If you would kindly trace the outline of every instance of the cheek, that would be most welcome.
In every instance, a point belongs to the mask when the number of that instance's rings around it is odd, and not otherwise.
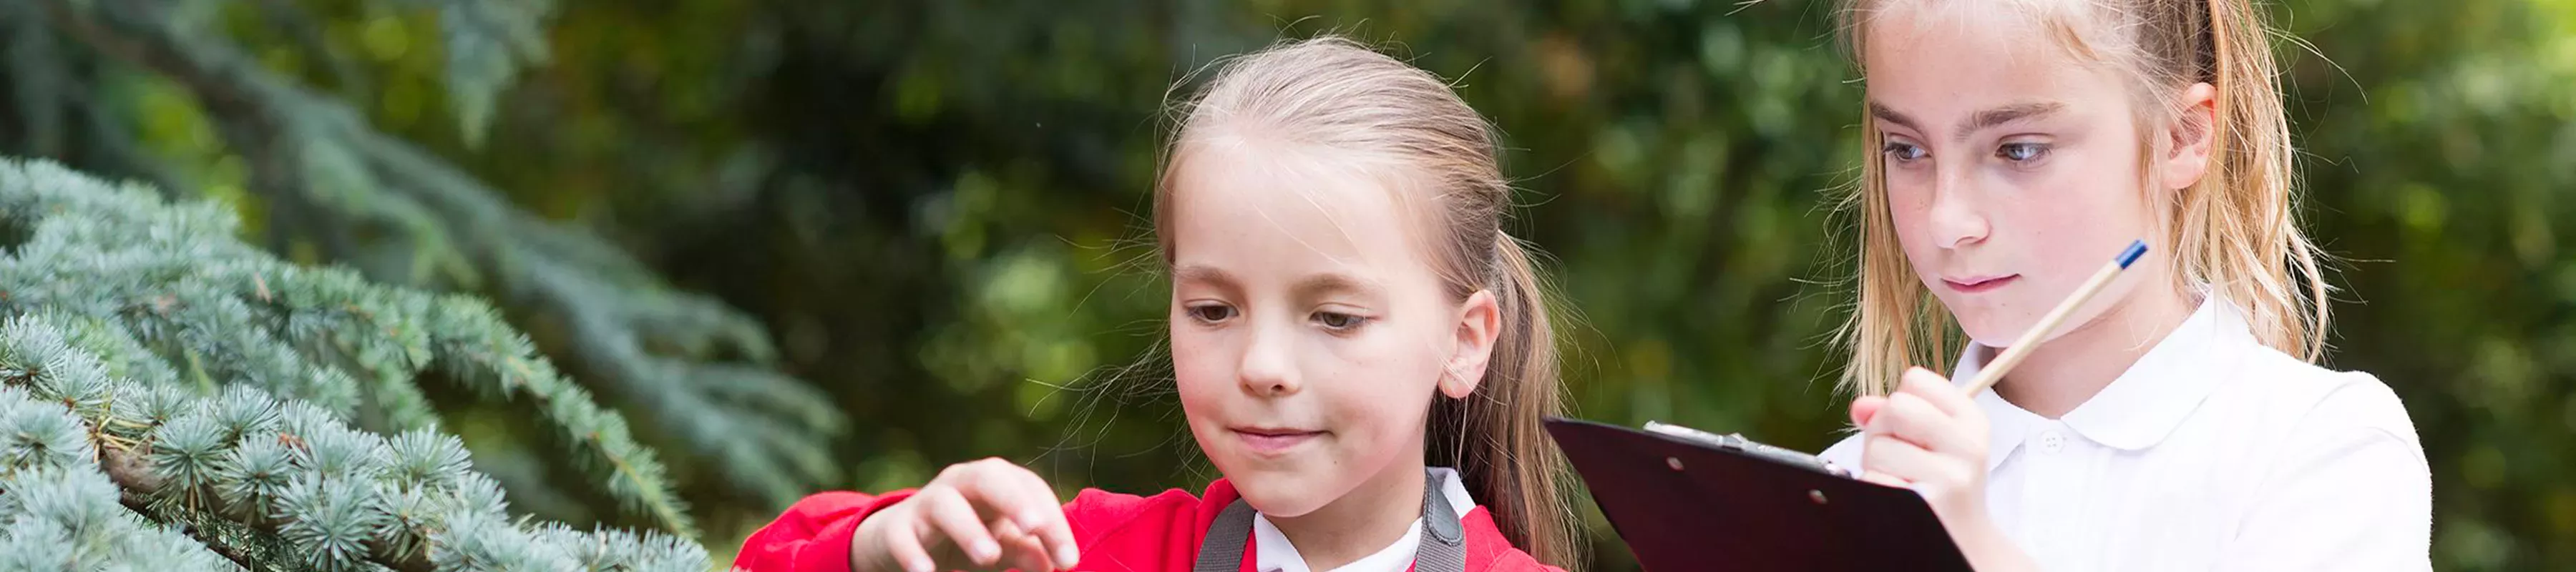
[[[1446,356],[1439,352],[1441,338],[1425,327],[1401,328],[1388,327],[1373,333],[1373,339],[1349,339],[1340,358],[1333,366],[1341,373],[1335,377],[1332,400],[1346,422],[1366,426],[1365,432],[1376,436],[1379,441],[1399,441],[1409,433],[1418,433],[1430,400],[1445,369]]]
[[[1918,181],[1906,180],[1907,175],[1899,174],[1887,178],[1884,193],[1892,228],[1903,250],[1911,257],[1919,257],[1933,250],[1934,241],[1924,235],[1928,230],[1928,222],[1931,206],[1929,187]]]
[[[1170,327],[1170,356],[1176,390],[1186,410],[1194,412],[1206,410],[1206,405],[1217,399],[1233,385],[1237,354],[1228,348],[1219,334],[1184,324]]]
[[[2134,174],[2137,167],[2133,158],[2101,153],[2071,161],[2050,172],[2045,179],[2033,181],[2022,193],[2031,200],[2012,201],[1999,206],[1999,219],[2008,220],[2019,240],[2042,252],[2054,252],[2051,262],[2070,263],[2089,269],[2116,251],[2090,252],[2097,245],[2126,242],[2132,238],[2147,238],[2145,231],[2152,226],[2152,217]]]

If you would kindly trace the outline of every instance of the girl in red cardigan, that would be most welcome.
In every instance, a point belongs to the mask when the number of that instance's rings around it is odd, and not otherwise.
[[[1010,463],[992,459],[951,466],[921,489],[876,495],[832,491],[806,498],[747,540],[736,565],[749,570],[926,572],[960,568],[1079,569],[1122,572],[1523,571],[1574,565],[1578,548],[1563,495],[1564,464],[1539,422],[1562,407],[1549,320],[1528,251],[1500,228],[1511,194],[1487,123],[1434,75],[1344,39],[1329,37],[1283,44],[1232,60],[1185,109],[1156,193],[1156,235],[1173,286],[1169,331],[1177,391],[1194,438],[1224,476],[1197,497],[1178,489],[1147,497],[1086,490],[1062,506],[1039,476]]]

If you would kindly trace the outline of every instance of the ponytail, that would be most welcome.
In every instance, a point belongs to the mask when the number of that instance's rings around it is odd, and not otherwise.
[[[1471,494],[1489,508],[1505,537],[1541,562],[1576,571],[1583,560],[1579,532],[1566,487],[1573,483],[1562,454],[1542,427],[1543,416],[1564,414],[1556,347],[1547,308],[1548,290],[1527,248],[1508,234],[1496,231],[1492,244],[1492,269],[1485,289],[1494,296],[1503,324],[1482,382],[1474,393],[1463,399],[1435,398],[1426,438],[1427,464],[1456,467]]]
[[[2322,274],[2318,249],[2296,222],[2295,154],[2279,82],[2279,65],[2270,47],[2271,31],[2252,0],[2194,0],[2181,7],[2202,17],[2175,19],[2201,24],[2176,36],[2194,38],[2189,48],[2166,57],[2166,68],[2193,70],[2196,76],[2156,83],[2168,86],[2205,82],[2215,87],[2217,102],[2207,136],[2212,137],[2211,164],[2201,180],[2177,197],[2170,240],[2176,247],[2172,273],[2187,284],[2203,284],[2242,307],[2252,332],[2268,346],[2309,361],[2320,360],[2325,349],[2330,290]]]

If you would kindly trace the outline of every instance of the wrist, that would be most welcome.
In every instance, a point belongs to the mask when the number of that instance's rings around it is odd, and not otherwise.
[[[849,564],[851,572],[892,572],[901,570],[899,564],[894,562],[888,553],[882,530],[893,515],[880,513],[864,516],[853,530],[849,539]]]

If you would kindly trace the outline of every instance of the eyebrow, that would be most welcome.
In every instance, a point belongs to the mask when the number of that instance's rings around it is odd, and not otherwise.
[[[1963,140],[1971,133],[1994,126],[2046,116],[2064,110],[2066,105],[2059,102],[2027,102],[2006,105],[1977,112],[1958,126],[1955,137]],[[1870,101],[1867,106],[1871,117],[1917,131],[1923,131],[1921,124],[1904,114],[1875,101]]]
[[[1320,274],[1301,279],[1292,288],[1293,295],[1301,299],[1316,298],[1323,294],[1338,293],[1345,293],[1362,296],[1372,296],[1378,293],[1379,289],[1365,282],[1340,274]]]
[[[1231,275],[1219,269],[1213,267],[1200,265],[1186,265],[1174,268],[1173,277],[1176,282],[1203,282],[1226,286],[1231,286],[1236,282]]]
[[[2031,102],[2006,105],[1978,112],[1960,125],[1957,131],[1959,137],[1963,139],[1970,133],[1983,129],[2013,122],[2042,117],[2061,111],[2067,106],[2061,102]]]
[[[1374,296],[1382,290],[1368,282],[1345,275],[1328,273],[1309,276],[1299,280],[1291,288],[1292,295],[1301,298],[1314,298],[1324,294],[1343,293],[1365,296]],[[1177,282],[1192,282],[1205,283],[1224,288],[1233,288],[1240,285],[1232,275],[1218,268],[1202,265],[1186,265],[1173,269],[1173,276]]]
[[[1922,131],[1920,125],[1907,116],[1888,107],[1876,101],[1870,101],[1867,105],[1869,114],[1879,120],[1899,125],[1917,131]]]

